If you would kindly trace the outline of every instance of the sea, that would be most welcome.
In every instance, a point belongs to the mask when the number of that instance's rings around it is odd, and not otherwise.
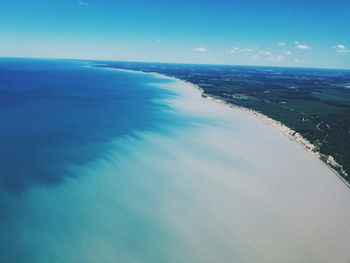
[[[73,263],[80,262],[129,263],[200,262],[271,263],[350,262],[350,192],[340,179],[326,166],[276,129],[250,114],[204,98],[199,90],[189,83],[157,74],[112,69],[93,62],[77,60],[31,59],[0,58],[0,263]]]

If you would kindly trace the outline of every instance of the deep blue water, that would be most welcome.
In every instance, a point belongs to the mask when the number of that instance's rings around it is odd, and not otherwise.
[[[260,120],[248,114],[202,98],[199,91],[186,83],[153,75],[90,67],[88,62],[20,59],[0,59],[0,263],[94,263],[98,262],[109,263],[184,263],[252,263],[309,263],[348,262],[350,203],[349,190],[320,161],[310,156],[297,144]]]
[[[45,60],[15,59],[0,59],[0,66],[0,186],[3,190],[17,192],[39,184],[50,185],[59,183],[65,176],[72,176],[67,166],[77,164],[82,165],[107,153],[108,144],[112,139],[126,134],[130,134],[135,130],[150,128],[163,119],[159,113],[161,105],[153,102],[157,99],[166,96],[166,91],[160,91],[147,83],[166,82],[147,75],[133,74],[86,66],[85,62]]]

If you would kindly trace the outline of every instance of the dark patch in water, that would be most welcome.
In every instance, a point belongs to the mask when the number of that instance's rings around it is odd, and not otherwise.
[[[145,84],[149,82],[161,82],[165,80],[157,80],[150,76],[118,72],[101,69],[81,67],[81,63],[32,60],[11,60],[1,59],[0,64],[0,175],[0,187],[12,192],[18,192],[39,184],[54,185],[58,183],[66,176],[72,176],[68,166],[75,164],[81,165],[103,157],[111,140],[116,137],[149,127],[161,117],[158,113],[161,106],[154,103],[153,99],[166,94]]]

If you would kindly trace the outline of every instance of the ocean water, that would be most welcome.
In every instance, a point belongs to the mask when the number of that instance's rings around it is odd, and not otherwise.
[[[0,59],[0,262],[183,262],[292,262],[348,262],[350,241],[350,193],[346,186],[325,166],[279,132],[250,115],[204,99],[200,96],[200,92],[186,83],[156,75],[95,68],[85,62],[73,61]]]

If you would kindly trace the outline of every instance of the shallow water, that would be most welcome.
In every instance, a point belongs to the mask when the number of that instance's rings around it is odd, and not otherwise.
[[[47,115],[22,127],[20,121],[6,131],[16,131],[21,134],[28,130],[35,134],[24,145],[16,141],[15,132],[7,134],[10,139],[4,142],[15,145],[11,158],[4,154],[10,161],[9,169],[16,176],[27,179],[18,188],[6,183],[7,170],[1,170],[0,262],[223,262],[348,262],[350,255],[348,248],[350,244],[350,192],[336,176],[318,160],[308,155],[301,147],[259,120],[247,114],[201,98],[199,91],[182,82],[153,75],[83,67],[66,63],[57,70],[57,63],[51,63],[52,86],[70,90],[73,85],[67,85],[66,75],[62,75],[62,67],[76,81],[73,86],[79,89],[73,103],[80,111],[68,104],[68,114],[53,109],[62,106],[62,90],[43,98],[40,105]],[[40,138],[45,134],[58,137],[64,135],[56,147],[44,140],[36,150],[36,154],[31,156],[29,147],[37,144],[32,138]],[[6,109],[14,115],[1,115],[1,121],[10,123],[23,114],[12,104]],[[21,166],[12,167],[24,157],[32,159],[25,169],[35,167],[25,175]],[[89,100],[77,105],[75,103],[87,89]],[[51,116],[57,116],[50,129],[42,129]],[[46,160],[46,153],[54,154],[55,158]],[[53,76],[59,76],[62,83],[58,85]],[[53,173],[41,169],[44,163]],[[30,119],[39,112],[31,109]],[[28,117],[28,105],[22,104]],[[76,122],[75,129],[65,130]],[[34,176],[38,170],[42,173],[40,177]],[[42,67],[35,74],[42,74]],[[18,97],[25,97],[21,92]],[[57,99],[57,104],[50,104]],[[25,143],[27,137],[21,138]]]

